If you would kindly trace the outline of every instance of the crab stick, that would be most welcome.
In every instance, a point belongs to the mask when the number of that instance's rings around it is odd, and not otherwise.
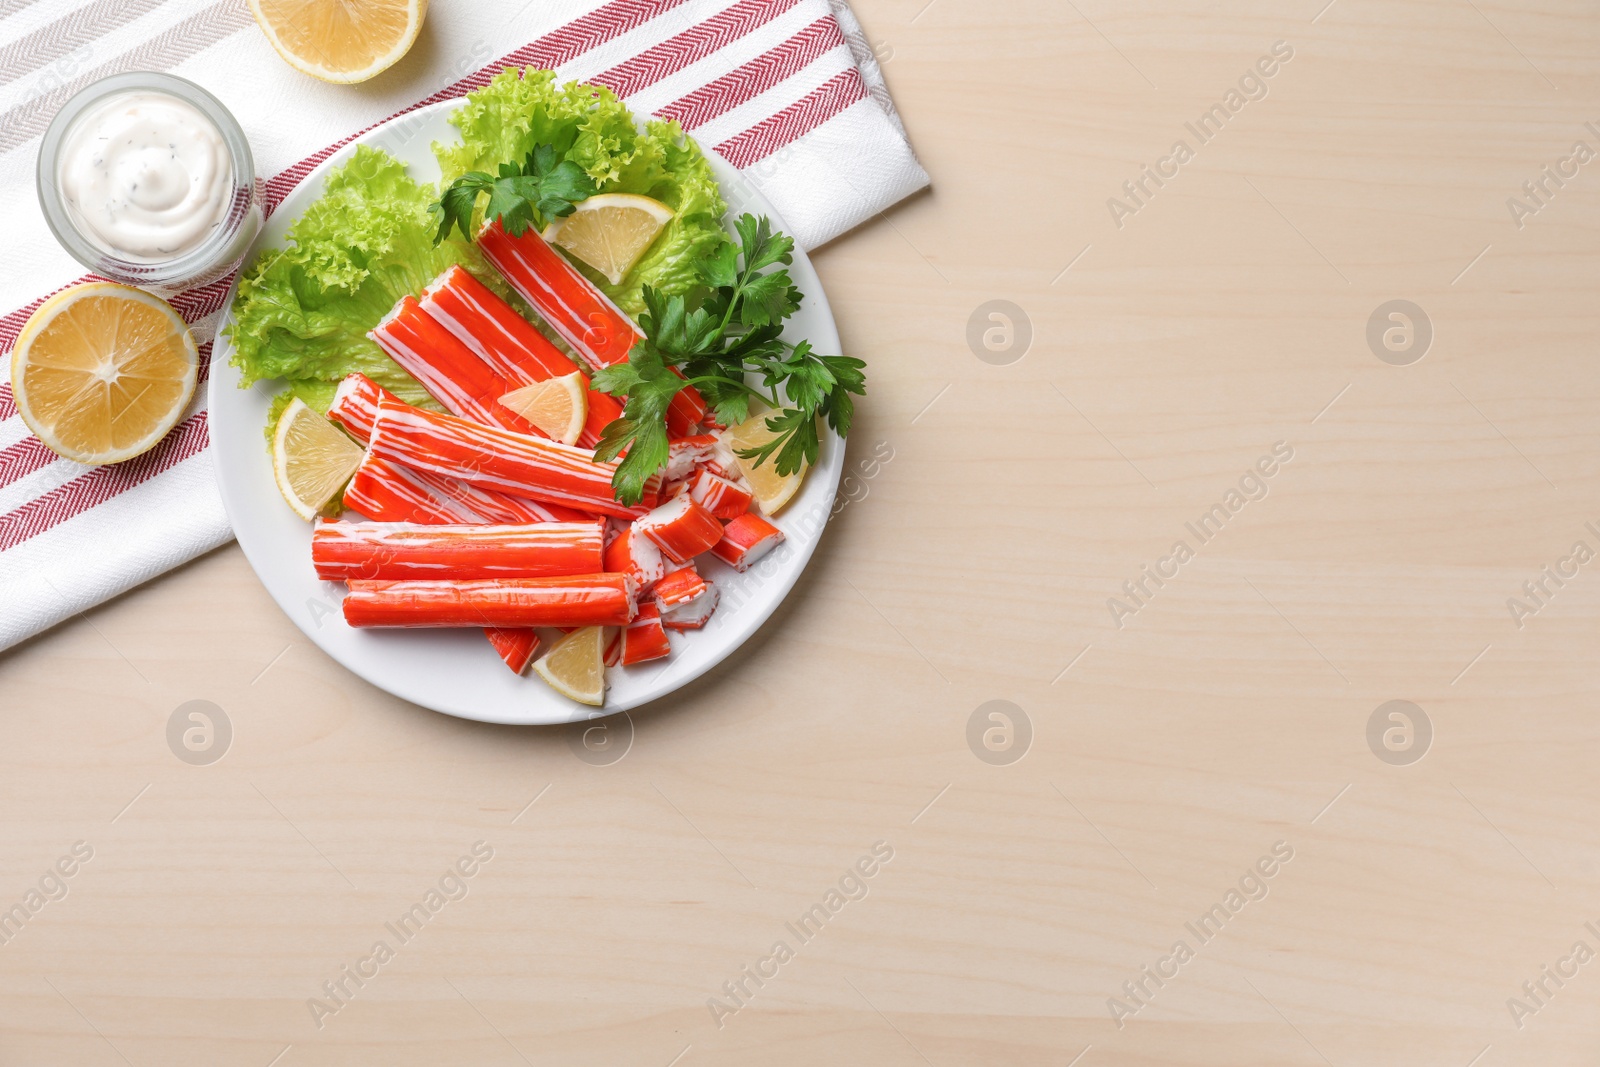
[[[515,386],[496,375],[489,365],[428,313],[412,295],[403,297],[385,318],[368,334],[393,360],[415,378],[433,398],[454,415],[483,424],[522,433],[543,436],[531,423],[497,401]]]
[[[719,519],[730,520],[748,511],[753,500],[751,491],[738,483],[700,467],[689,481],[689,493],[694,500],[699,503]]]
[[[607,572],[625,574],[632,579],[638,592],[645,593],[665,575],[665,565],[660,548],[635,525],[630,524],[615,537],[605,550],[602,569]]]
[[[633,620],[633,609],[625,576],[610,573],[546,578],[439,581],[413,580],[389,581],[354,580],[349,583],[350,591],[344,602],[344,617],[351,627],[545,627],[624,626]]]
[[[718,437],[708,434],[669,439],[669,456],[663,472],[664,478],[671,483],[691,478],[697,468],[712,460],[718,443]]]
[[[513,673],[519,675],[524,674],[532,663],[541,643],[537,630],[528,629],[486,628],[484,632],[490,643]]]
[[[703,594],[688,602],[661,614],[662,624],[666,629],[680,632],[700,629],[704,627],[716,609],[719,598],[719,591],[714,582],[705,582],[706,589]]]
[[[670,640],[661,620],[660,613],[653,603],[640,604],[638,615],[621,631],[622,639],[620,663],[627,666],[663,658],[671,654]]]
[[[649,513],[648,503],[630,507],[616,501],[611,484],[617,463],[595,463],[590,452],[577,447],[485,426],[454,416],[435,413],[387,400],[381,402],[369,449],[377,458],[435,475],[457,479],[482,488],[594,513],[633,519]]]
[[[464,269],[453,265],[430,284],[420,300],[420,307],[481,359],[509,390],[574,373],[576,366],[513,308]],[[608,424],[622,416],[622,405],[613,397],[589,386],[587,375],[581,380],[587,392],[588,414],[578,445],[593,448]]]
[[[653,602],[663,614],[695,601],[708,593],[709,585],[691,564],[664,576],[653,588]]]
[[[408,470],[371,460],[358,469],[359,482],[351,485],[365,506],[358,506],[346,492],[346,505],[378,521],[528,523],[546,521],[584,521],[590,517],[582,512],[474,487],[461,481]],[[369,443],[379,406],[384,400],[402,404],[394,395],[365,376],[355,372],[343,379],[327,414],[363,444]],[[415,517],[407,508],[422,508],[422,517]],[[397,512],[401,498],[410,502]]]
[[[369,453],[364,459],[345,494],[345,505],[378,522],[403,523],[449,523],[491,521],[487,507],[476,510],[463,503],[463,494],[478,494],[487,499],[492,495],[460,482],[451,482],[399,468],[375,459]],[[485,636],[505,664],[517,675],[524,674],[540,644],[535,631],[486,627]],[[530,508],[540,508],[533,502],[503,496],[504,501]]]
[[[602,570],[602,521],[580,523],[540,523],[529,525],[478,525],[375,522],[318,522],[312,533],[312,561],[319,578],[330,581],[424,579],[531,578],[591,574]]]
[[[460,481],[450,481],[396,467],[366,455],[344,496],[345,505],[379,522],[437,523],[542,521],[534,517],[504,518],[502,509],[517,513],[546,511],[545,506],[530,501],[479,490]],[[486,628],[484,634],[508,668],[518,675],[525,673],[539,645],[538,636],[531,630]],[[358,376],[375,390],[385,392],[378,385]]]
[[[708,550],[720,540],[724,529],[714,515],[685,491],[637,520],[636,528],[641,530],[674,562],[683,563]]]
[[[634,343],[643,336],[630,318],[530,226],[519,238],[509,236],[498,219],[482,228],[477,243],[486,258],[593,371],[627,360]],[[667,418],[670,432],[681,436],[701,421],[707,410],[703,398],[691,387],[685,387],[674,397]]]
[[[368,453],[361,462],[344,494],[343,505],[374,521],[408,523],[483,522],[483,517],[449,494],[440,492],[410,472],[375,457]]]
[[[783,532],[763,517],[750,511],[735,518],[724,527],[721,539],[710,549],[713,555],[739,572],[745,572],[784,540]]]
[[[400,403],[400,399],[364,374],[352,373],[341,380],[327,414],[329,418],[341,426],[359,442],[366,444],[370,439],[379,404],[385,399]]]

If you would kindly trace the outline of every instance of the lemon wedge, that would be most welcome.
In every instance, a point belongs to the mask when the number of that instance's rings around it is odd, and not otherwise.
[[[603,706],[606,686],[604,664],[605,627],[591,626],[577,630],[558,641],[545,656],[534,663],[533,670],[559,693],[577,702],[593,706]]]
[[[197,347],[185,321],[169,304],[142,290],[111,283],[87,283],[64,290],[41,305],[21,330],[13,353],[12,378],[15,403],[28,428],[49,448],[64,458],[87,464],[108,464],[128,460],[153,448],[179,420],[193,395],[198,371]]]
[[[576,444],[588,418],[588,399],[585,380],[580,371],[531,384],[500,397],[499,403],[522,417],[553,439],[569,445]]]
[[[803,462],[800,470],[782,477],[777,472],[776,453],[771,454],[757,466],[739,453],[764,445],[778,435],[765,425],[772,413],[765,412],[753,416],[727,432],[727,441],[734,452],[737,464],[761,511],[768,516],[776,515],[799,491],[808,468]]]
[[[249,0],[251,11],[271,44],[292,67],[326,82],[353,83],[370,79],[402,58],[417,39],[426,13],[428,0]]]
[[[674,211],[666,205],[649,197],[631,194],[600,194],[578,203],[573,214],[550,223],[543,235],[546,240],[563,248],[602,274],[614,285],[622,282],[674,216]]]
[[[279,490],[294,512],[307,521],[313,520],[340,492],[353,475],[364,455],[363,450],[326,418],[296,398],[288,405],[280,416],[273,435],[274,476]]]

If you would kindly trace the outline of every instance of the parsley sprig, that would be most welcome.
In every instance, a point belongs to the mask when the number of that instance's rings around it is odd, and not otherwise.
[[[490,195],[485,212],[485,220],[500,219],[508,234],[518,238],[531,226],[542,229],[550,219],[566,217],[574,212],[576,204],[597,194],[597,186],[589,174],[575,162],[565,159],[555,145],[536,145],[520,165],[514,162],[499,165],[497,177],[480,171],[469,172],[453,181],[430,210],[441,221],[433,243],[438,244],[447,238],[452,228],[457,228],[464,239],[472,241],[472,219],[480,195],[486,192]]]
[[[593,385],[626,401],[622,416],[606,427],[594,455],[601,462],[623,457],[613,481],[618,499],[631,505],[641,499],[645,482],[666,464],[669,450],[666,414],[676,393],[690,384],[701,393],[721,423],[732,425],[747,420],[752,399],[774,409],[765,424],[776,436],[766,444],[740,453],[758,465],[771,459],[780,475],[789,475],[816,461],[819,449],[818,418],[842,435],[848,435],[853,415],[853,395],[865,394],[864,360],[817,354],[806,340],[791,344],[781,338],[783,323],[799,309],[802,297],[785,268],[792,263],[793,239],[773,231],[769,219],[745,214],[736,223],[739,245],[727,244],[697,267],[702,286],[689,294],[667,296],[646,285],[642,293],[647,309],[638,319],[644,338],[635,343],[628,360],[599,371]],[[751,372],[757,376],[765,391],[747,383]]]

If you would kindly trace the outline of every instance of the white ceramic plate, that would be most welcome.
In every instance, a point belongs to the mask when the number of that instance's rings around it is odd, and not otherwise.
[[[310,528],[287,508],[275,486],[263,434],[269,403],[281,384],[264,382],[249,390],[239,389],[240,375],[230,364],[232,346],[218,333],[209,388],[211,437],[223,499],[241,547],[270,594],[307,636],[340,663],[373,684],[416,704],[462,718],[505,724],[557,724],[594,717],[597,711],[557,695],[532,673],[521,678],[511,675],[478,630],[353,630],[344,624],[340,607],[345,586],[316,579],[310,560]],[[825,432],[817,465],[809,474],[801,492],[775,521],[786,533],[786,542],[743,576],[706,555],[700,569],[721,589],[721,603],[702,631],[672,635],[673,656],[651,664],[609,670],[610,689],[602,715],[626,711],[658,699],[689,683],[728,657],[768,619],[799,578],[823,531],[840,481],[844,450],[842,440]],[[304,180],[271,217],[253,251],[282,244],[288,227],[321,192],[326,171],[343,163],[360,143],[382,148],[407,164],[414,178],[437,182],[440,172],[429,148],[434,141],[454,141],[458,135],[445,119],[457,102],[446,101],[385,124],[338,152]],[[819,280],[804,252],[797,251],[791,273],[807,300],[789,325],[791,339],[808,338],[822,352],[840,352],[837,330]],[[759,191],[719,157],[711,160],[734,219],[744,211],[770,216],[778,229],[785,227]],[[231,296],[223,323],[231,321]]]

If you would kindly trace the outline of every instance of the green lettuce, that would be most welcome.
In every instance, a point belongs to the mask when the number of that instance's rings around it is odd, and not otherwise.
[[[288,231],[286,248],[264,250],[241,278],[229,332],[234,348],[232,363],[241,370],[243,387],[266,379],[287,378],[293,391],[315,407],[325,410],[334,384],[353,371],[363,373],[409,402],[437,407],[420,385],[366,336],[403,296],[417,294],[447,267],[459,264],[505,296],[509,291],[472,244],[452,240],[435,247],[429,207],[438,190],[407,177],[404,165],[383,151],[361,145],[348,163],[329,174],[323,194]]]
[[[676,123],[653,121],[641,128],[627,107],[606,87],[558,82],[554,71],[506,69],[482,89],[469,95],[449,119],[461,133],[460,143],[433,145],[444,179],[438,187],[410,179],[403,164],[381,150],[361,145],[347,163],[329,174],[322,194],[287,232],[285,248],[264,250],[241,278],[228,331],[245,388],[262,380],[285,379],[287,388],[273,403],[274,417],[296,395],[318,411],[326,411],[339,380],[360,371],[409,402],[437,409],[422,387],[366,336],[404,295],[416,295],[444,269],[459,264],[521,310],[527,310],[472,244],[454,237],[434,246],[437,218],[429,212],[442,187],[471,169],[494,173],[501,163],[523,159],[536,144],[552,144],[593,177],[600,191],[648,195],[672,207],[676,215],[623,284],[615,287],[581,263],[576,265],[626,311],[636,316],[644,309],[644,285],[669,295],[686,293],[701,284],[695,266],[730,243],[721,223],[726,208],[706,158]]]
[[[622,285],[613,285],[580,262],[578,268],[629,314],[636,316],[645,309],[642,293],[645,284],[670,295],[688,292],[698,284],[694,264],[717,253],[729,241],[721,221],[727,209],[705,156],[675,122],[650,121],[641,129],[627,107],[605,86],[558,82],[555,71],[505,69],[483,88],[468,95],[449,120],[462,134],[459,144],[433,144],[445,185],[469,171],[495,172],[501,163],[521,161],[538,144],[551,144],[592,176],[600,193],[631,193],[649,196],[670,206],[677,214]]]

